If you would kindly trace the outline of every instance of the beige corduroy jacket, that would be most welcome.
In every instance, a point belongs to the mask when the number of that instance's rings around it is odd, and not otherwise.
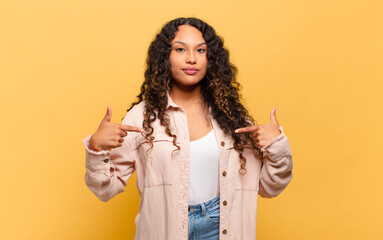
[[[137,186],[140,197],[139,211],[135,219],[136,229],[135,240],[188,240],[188,198],[190,165],[188,124],[186,113],[169,98],[167,107],[172,131],[177,135],[177,143],[182,149],[171,154],[176,148],[172,142],[172,138],[167,135],[157,119],[153,124],[155,139],[153,145],[153,149],[146,153],[150,146],[141,133],[131,132],[125,137],[122,147],[107,151],[94,152],[88,148],[90,136],[86,137],[83,141],[86,151],[86,165],[85,182],[89,189],[101,200],[106,202],[119,193],[123,192],[128,180],[135,171],[137,176]],[[240,163],[239,154],[233,147],[233,139],[222,131],[215,119],[211,117],[219,150],[220,216],[220,240],[255,240],[256,233],[257,195],[264,197],[274,197],[281,193],[292,179],[292,157],[289,142],[280,126],[281,134],[262,148],[264,159],[257,158],[251,149],[245,149],[244,154],[247,160],[246,168],[247,172],[245,176],[239,175]],[[123,120],[122,124],[142,127],[145,102],[141,102],[128,112]]]

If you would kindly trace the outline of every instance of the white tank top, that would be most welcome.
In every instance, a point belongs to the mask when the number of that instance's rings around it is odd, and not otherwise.
[[[212,129],[207,135],[197,140],[190,142],[190,171],[189,194],[189,205],[195,204],[208,201],[215,197],[219,194],[219,151],[214,132]]]

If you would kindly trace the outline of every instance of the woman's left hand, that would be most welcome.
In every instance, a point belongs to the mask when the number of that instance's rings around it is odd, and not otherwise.
[[[267,145],[267,143],[276,137],[280,135],[281,131],[279,129],[279,124],[276,117],[276,108],[274,107],[271,112],[270,115],[271,123],[269,124],[260,125],[241,128],[235,130],[235,133],[252,133],[252,136],[257,147],[262,148]]]

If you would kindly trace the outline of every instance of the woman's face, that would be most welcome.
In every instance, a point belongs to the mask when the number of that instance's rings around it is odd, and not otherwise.
[[[180,87],[188,87],[197,85],[204,77],[206,73],[207,65],[207,58],[206,54],[207,46],[201,32],[197,29],[189,25],[182,25],[178,27],[178,30],[175,34],[175,38],[171,40],[172,49],[169,56],[169,60],[171,65],[171,70],[173,79],[173,83]]]

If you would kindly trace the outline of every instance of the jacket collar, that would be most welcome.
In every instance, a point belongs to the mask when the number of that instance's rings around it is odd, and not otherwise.
[[[167,99],[167,104],[166,109],[170,108],[170,107],[182,109],[180,106],[175,103],[174,102],[171,98],[169,92],[167,94],[168,101]]]

